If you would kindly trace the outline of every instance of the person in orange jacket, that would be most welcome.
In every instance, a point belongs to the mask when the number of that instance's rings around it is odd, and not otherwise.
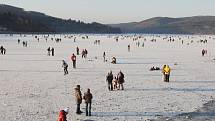
[[[73,68],[76,68],[76,57],[74,53],[73,53],[71,57],[71,59],[73,62]]]
[[[69,110],[68,106],[66,109],[65,107],[65,109],[60,111],[59,114],[58,121],[67,121],[66,116],[68,114]]]

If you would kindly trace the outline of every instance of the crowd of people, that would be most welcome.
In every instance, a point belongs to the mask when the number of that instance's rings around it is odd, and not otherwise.
[[[80,110],[82,109],[80,108],[83,100],[85,100],[85,110],[86,116],[91,116],[91,109],[93,96],[90,89],[88,88],[82,97],[82,95],[80,85],[76,85],[75,90],[75,99],[77,108],[76,109],[76,114],[80,115],[81,114],[84,112]],[[106,76],[106,81],[108,85],[108,89],[109,91],[118,90],[124,90],[125,77],[124,73],[120,70],[119,73],[116,74],[116,76],[114,76],[112,71],[109,71],[107,75]],[[150,71],[161,70],[162,70],[163,77],[163,81],[165,82],[169,82],[170,80],[170,75],[171,69],[169,65],[164,65],[162,69],[154,66],[150,68]],[[68,114],[69,110],[69,108],[65,108],[59,112],[59,116],[58,121],[66,121],[66,115]],[[75,56],[74,52],[71,57],[72,65],[75,70],[76,67],[76,63],[77,59],[76,55],[79,55],[80,55],[79,48],[80,47],[76,47],[76,54]],[[68,63],[64,60],[62,60],[62,66],[64,71],[64,75],[70,74],[68,72]],[[54,51],[56,50],[52,47],[48,47],[47,52],[48,52],[47,55],[50,56],[54,56]],[[81,53],[81,56],[83,58],[87,58],[88,52],[88,50],[87,49],[83,49]],[[1,45],[0,50],[1,54],[5,54],[6,53],[6,49],[2,46]],[[107,62],[106,53],[104,50],[103,55],[103,61],[106,62]],[[117,62],[116,57],[112,57],[111,63],[116,64]],[[202,56],[206,56],[204,55],[207,54],[207,50],[203,49],[202,52]],[[168,42],[172,42],[176,41],[171,37],[166,39],[168,39]],[[127,47],[128,51],[129,53],[131,49],[131,47],[130,43]],[[27,41],[23,41],[23,46],[27,47]],[[93,43],[96,44],[100,44],[100,40],[97,40]],[[136,46],[140,47],[140,43],[138,40],[136,43]],[[56,41],[61,42],[61,38],[57,38]],[[151,41],[156,43],[156,39],[152,39]],[[134,38],[133,41],[135,41],[139,39],[139,36],[138,38]],[[119,39],[120,38],[116,38],[117,43]],[[203,43],[205,43],[208,41],[204,40]],[[18,43],[20,43],[20,41],[18,38]],[[144,48],[144,41],[142,45]],[[77,38],[74,38],[74,42],[76,39]],[[184,43],[184,41],[181,42]]]

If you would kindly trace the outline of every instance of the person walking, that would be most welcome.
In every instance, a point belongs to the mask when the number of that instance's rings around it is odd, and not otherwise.
[[[66,115],[68,114],[69,110],[68,106],[66,109],[65,107],[65,109],[60,111],[59,114],[58,121],[67,121],[67,119]]]
[[[108,82],[108,90],[111,91],[113,90],[113,84],[112,86],[113,76],[112,71],[110,71],[106,77],[106,81]]]
[[[86,116],[91,116],[91,109],[92,99],[93,97],[91,93],[89,87],[86,93],[84,93],[83,99],[85,100],[86,106]]]
[[[64,75],[68,74],[68,64],[64,61],[66,60],[62,60],[63,63],[62,66],[64,69]]]
[[[71,57],[71,59],[73,63],[73,68],[76,68],[76,57],[74,53],[73,53]]]
[[[80,90],[80,85],[77,85],[75,89],[75,95],[77,107],[76,112],[76,114],[80,114],[83,112],[80,110],[80,106],[82,102],[82,94]]]
[[[164,77],[164,82],[169,82],[170,74],[171,69],[170,68],[168,65],[164,65],[163,68],[163,72],[162,70]]]

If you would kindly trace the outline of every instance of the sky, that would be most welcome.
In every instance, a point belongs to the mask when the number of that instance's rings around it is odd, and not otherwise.
[[[5,4],[23,8],[28,11],[35,11],[44,13],[48,15],[65,19],[80,20],[88,23],[93,22],[97,22],[105,24],[123,23],[132,22],[137,22],[154,17],[184,17],[202,15],[215,15],[215,0],[0,0],[0,4]]]

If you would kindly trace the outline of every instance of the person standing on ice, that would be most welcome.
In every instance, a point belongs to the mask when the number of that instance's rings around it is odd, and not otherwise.
[[[68,74],[68,64],[64,61],[66,60],[62,60],[63,64],[62,66],[64,69],[64,75]]]
[[[130,52],[130,43],[128,46],[128,52]]]
[[[123,83],[125,82],[124,78],[124,74],[120,71],[117,75],[118,82],[119,84],[118,89],[120,89],[120,86],[122,90],[124,90]]]
[[[71,59],[73,63],[73,68],[76,68],[76,57],[74,53],[73,53],[71,57]]]
[[[48,52],[48,56],[50,56],[51,49],[52,48],[48,47],[47,52]]]
[[[103,52],[103,57],[105,63],[106,61],[106,54],[107,53]]]
[[[90,89],[88,89],[86,93],[84,93],[83,99],[85,100],[86,106],[86,116],[91,116],[91,109],[92,99],[93,97],[90,91]]]
[[[164,82],[169,82],[170,74],[171,69],[170,68],[168,65],[164,65],[163,69],[162,73],[163,71],[164,77]]]
[[[76,49],[77,55],[79,55],[79,48],[77,46]]]
[[[4,47],[2,45],[0,48],[0,52],[3,56],[4,51]]]
[[[52,51],[52,56],[54,56],[54,48],[52,46],[51,53]]]
[[[82,58],[86,57],[85,56],[85,50],[83,48],[82,53]]]
[[[66,115],[68,114],[69,110],[68,106],[66,109],[65,107],[65,109],[60,111],[59,114],[58,121],[67,121],[67,119]]]
[[[80,85],[77,85],[75,89],[75,95],[77,107],[76,112],[76,114],[80,114],[83,112],[80,110],[80,106],[82,102],[82,94],[80,90]]]
[[[106,78],[107,83],[108,81],[108,87],[109,91],[112,91],[113,89],[112,80],[113,82],[113,75],[111,70],[107,75]]]

